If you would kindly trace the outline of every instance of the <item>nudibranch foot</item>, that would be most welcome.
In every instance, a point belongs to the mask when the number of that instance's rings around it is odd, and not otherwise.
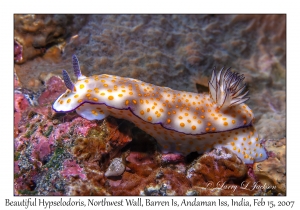
[[[86,77],[81,74],[78,59],[73,55],[73,66],[77,81],[73,84],[67,72],[63,70],[63,77],[68,90],[53,103],[53,109],[58,112],[69,112],[75,110],[81,116],[90,120],[100,120],[110,115],[118,118],[125,119],[132,122],[138,127],[146,132],[155,138],[160,146],[163,153],[175,152],[185,155],[195,151],[202,153],[209,151],[213,148],[226,147],[231,150],[246,163],[253,163],[267,158],[267,154],[261,144],[257,133],[253,126],[253,122],[254,116],[251,110],[244,102],[249,99],[246,95],[245,87],[242,83],[244,76],[223,68],[217,75],[214,69],[209,83],[209,94],[205,93],[201,94],[175,90],[165,87],[161,87],[148,83],[134,79],[104,74]]]
[[[105,104],[101,104],[97,105],[88,103],[85,103],[76,109],[77,114],[78,114],[83,117],[89,120],[101,120],[107,117],[108,115],[108,113],[104,110],[106,110],[106,106]]]

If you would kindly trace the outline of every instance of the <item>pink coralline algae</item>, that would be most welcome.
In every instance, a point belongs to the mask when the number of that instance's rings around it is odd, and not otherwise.
[[[15,62],[19,62],[23,60],[22,53],[23,53],[22,50],[24,49],[22,49],[23,47],[22,46],[18,41],[14,40],[14,58]]]
[[[57,138],[61,136],[68,136],[71,131],[73,135],[80,136],[86,136],[91,128],[93,128],[97,126],[97,123],[93,122],[77,117],[69,119],[72,121],[68,121],[64,123],[58,124],[53,131],[49,137],[49,141],[56,141]],[[69,140],[69,138],[68,138],[65,140],[63,141]],[[62,120],[66,120],[68,119],[64,119]]]
[[[184,156],[183,156],[179,154],[175,154],[169,153],[171,154],[163,154],[161,159],[162,163],[173,163],[184,162]]]
[[[153,163],[153,156],[151,154],[147,153],[139,152],[135,151],[131,151],[127,157],[126,160],[127,161],[131,163],[134,163],[138,165],[148,164]]]
[[[36,144],[34,148],[33,157],[35,154],[38,160],[42,160],[46,157],[51,153],[51,149],[50,148],[51,144],[49,142],[46,137],[42,136],[40,136],[39,143]]]
[[[111,159],[120,154],[120,150],[131,141],[130,132],[119,126],[117,122],[112,118],[101,121],[91,121],[81,118],[76,113],[62,114],[56,114],[51,112],[52,96],[59,92],[61,87],[59,86],[61,79],[54,77],[49,79],[45,90],[38,99],[40,105],[32,107],[22,93],[16,94],[16,100],[15,109],[19,114],[18,122],[14,128],[19,132],[15,132],[15,195],[89,195],[93,193],[96,195],[106,195],[110,193],[105,190],[100,192],[98,188],[105,188],[105,180],[104,173]],[[79,186],[80,191],[76,190]],[[102,181],[98,180],[100,177]]]
[[[61,174],[65,177],[74,176],[78,176],[82,179],[84,180],[86,179],[86,175],[82,173],[83,169],[81,168],[80,167],[73,159],[73,161],[67,160],[63,163],[63,168],[64,168],[61,172]]]
[[[48,103],[48,104],[53,102],[58,96],[64,92],[65,86],[61,78],[54,76],[52,76],[46,83],[46,89],[40,96],[38,100],[38,102],[40,105],[44,105]]]
[[[14,96],[14,128],[14,132],[16,136],[18,133],[18,126],[21,119],[21,117],[24,111],[28,108],[29,104],[27,100],[23,94],[21,94],[15,93]]]

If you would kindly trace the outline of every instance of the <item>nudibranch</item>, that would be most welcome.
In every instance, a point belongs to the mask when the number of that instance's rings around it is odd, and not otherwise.
[[[79,63],[77,57],[73,55],[73,64],[74,72],[78,80],[76,83],[72,82],[67,72],[63,70],[63,79],[67,88],[66,92],[59,97],[53,104],[53,109],[57,112],[69,112],[75,110],[81,116],[89,120],[99,120],[103,119],[109,115],[119,118],[125,119],[132,122],[138,127],[146,132],[155,138],[160,146],[163,153],[173,152],[185,155],[195,151],[199,153],[203,153],[212,149],[224,147],[228,148],[247,164],[255,162],[261,161],[267,158],[267,154],[260,141],[257,133],[253,125],[254,116],[250,108],[244,102],[249,99],[246,97],[245,86],[241,85],[244,79],[243,75],[231,72],[230,69],[223,69],[218,73],[213,70],[212,76],[209,82],[209,93],[201,94],[174,90],[167,87],[161,87],[135,79],[109,75],[105,74],[86,77],[81,74]]]

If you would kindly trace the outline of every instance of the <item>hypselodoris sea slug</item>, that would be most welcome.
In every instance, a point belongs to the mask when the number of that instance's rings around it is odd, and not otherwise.
[[[267,158],[266,151],[262,146],[257,133],[253,125],[254,116],[251,110],[244,102],[250,98],[246,97],[245,87],[242,83],[244,77],[240,74],[231,72],[230,69],[222,70],[217,73],[213,70],[212,76],[209,82],[209,93],[200,94],[182,91],[174,90],[167,87],[161,87],[148,83],[134,79],[104,74],[86,77],[81,74],[79,63],[77,58],[73,55],[73,64],[74,72],[77,78],[77,82],[73,83],[65,69],[62,74],[67,90],[53,103],[53,109],[57,112],[69,112],[75,110],[81,116],[89,120],[99,120],[103,119],[109,115],[119,118],[125,119],[132,122],[138,127],[146,132],[155,138],[160,146],[163,153],[179,153],[185,155],[195,151],[202,153],[209,151],[213,148],[218,148],[225,147],[231,150],[241,159],[246,163],[251,163],[261,161]]]

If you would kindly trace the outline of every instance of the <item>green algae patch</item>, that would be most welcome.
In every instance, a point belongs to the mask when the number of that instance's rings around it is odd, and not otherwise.
[[[29,138],[33,135],[40,125],[40,123],[32,123],[34,124],[30,124],[28,127],[28,128],[27,132],[23,135],[27,138]]]
[[[24,190],[20,190],[18,191],[20,195],[29,195],[30,196],[37,195],[37,191]]]
[[[61,164],[61,158],[64,153],[64,149],[62,148],[57,148],[54,152],[54,153],[51,158],[44,166],[46,168],[50,168],[59,169],[59,168]]]
[[[106,128],[104,127],[106,126],[97,126],[93,128],[92,128],[88,131],[87,138],[92,137],[97,137],[103,139],[104,139],[108,136],[108,132]]]
[[[46,137],[49,137],[51,133],[53,130],[53,126],[52,125],[48,127],[48,129],[42,134]]]

